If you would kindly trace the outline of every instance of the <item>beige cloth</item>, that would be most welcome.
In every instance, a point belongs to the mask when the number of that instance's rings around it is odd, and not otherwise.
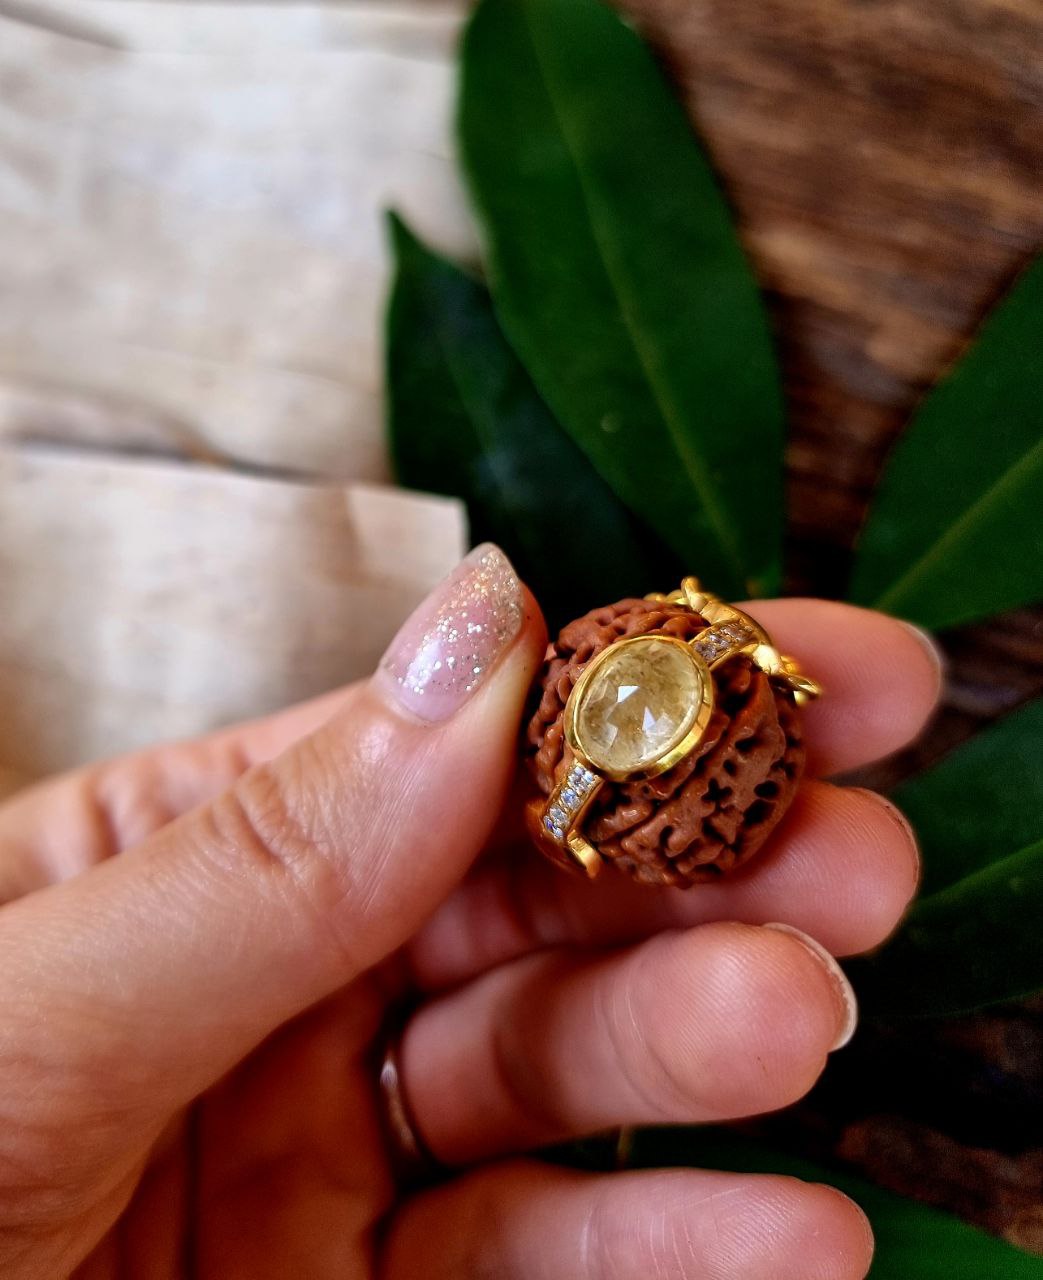
[[[387,475],[381,408],[381,313],[387,278],[382,212],[397,206],[425,237],[460,257],[473,256],[474,245],[451,149],[452,49],[460,9],[418,4],[343,6],[232,3],[0,0],[0,382],[13,396],[58,392],[51,432],[74,436],[79,418],[67,408],[89,398],[114,424],[109,443],[165,445],[203,458],[380,481]],[[6,415],[1,430],[17,433],[21,425]]]
[[[462,512],[455,502],[366,485],[316,485],[244,477],[214,469],[77,455],[26,448],[0,451],[0,580],[3,584],[3,612],[0,618],[0,682],[5,708],[0,761],[11,777],[29,777],[166,738],[186,735],[271,710],[336,686],[373,668],[390,633],[458,557],[463,537]]]
[[[246,0],[0,0],[0,442],[0,745],[0,779],[17,780],[166,737],[188,734],[295,700],[367,671],[405,613],[462,553],[467,539],[459,506],[373,487],[388,477],[381,398],[381,318],[388,273],[381,214],[394,205],[433,243],[464,260],[474,256],[474,239],[452,153],[453,56],[462,3],[250,3]]]

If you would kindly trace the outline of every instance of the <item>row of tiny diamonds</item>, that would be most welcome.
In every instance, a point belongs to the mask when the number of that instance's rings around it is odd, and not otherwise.
[[[740,648],[755,638],[751,629],[738,619],[711,626],[699,634],[692,646],[708,663],[713,662],[730,650]]]
[[[573,762],[560,782],[550,796],[543,821],[546,831],[559,843],[564,844],[568,831],[597,787],[600,780],[597,775],[578,762]]]

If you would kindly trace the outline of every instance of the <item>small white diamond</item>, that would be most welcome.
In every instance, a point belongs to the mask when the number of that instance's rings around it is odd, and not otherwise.
[[[549,811],[549,817],[553,820],[556,825],[562,825],[566,820],[567,815],[559,806],[555,805]]]
[[[579,799],[579,797],[575,791],[570,788],[566,788],[561,792],[560,801],[570,809],[575,807]]]

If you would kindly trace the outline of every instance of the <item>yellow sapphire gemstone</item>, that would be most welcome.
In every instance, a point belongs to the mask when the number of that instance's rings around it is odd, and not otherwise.
[[[683,641],[660,635],[645,635],[612,644],[590,665],[572,695],[566,729],[571,748],[598,770],[613,778],[655,773],[669,767],[696,745],[709,719],[713,701],[713,681],[705,662]]]

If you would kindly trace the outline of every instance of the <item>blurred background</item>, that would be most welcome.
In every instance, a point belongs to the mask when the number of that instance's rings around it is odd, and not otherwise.
[[[393,487],[384,425],[382,319],[390,272],[381,213],[393,205],[426,243],[461,262],[475,262],[479,247],[458,171],[452,117],[462,3],[222,3],[200,0],[0,0],[0,789],[91,758],[257,714],[367,672],[399,621],[467,547],[469,523],[461,502]],[[786,586],[791,592],[842,596],[868,498],[903,424],[1043,238],[1043,10],[1028,0],[743,0],[630,0],[622,6],[662,60],[721,179],[770,312],[788,405]],[[770,1132],[893,1190],[950,1211],[1033,1252],[1043,1253],[1043,1001],[1037,998],[938,1023],[873,1023],[807,1102],[771,1123]],[[1043,691],[1043,611],[1035,607],[942,634],[950,672],[943,712],[921,745],[858,780],[886,788]]]

